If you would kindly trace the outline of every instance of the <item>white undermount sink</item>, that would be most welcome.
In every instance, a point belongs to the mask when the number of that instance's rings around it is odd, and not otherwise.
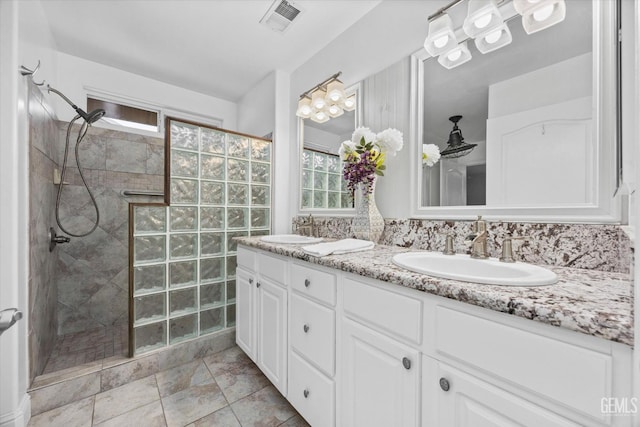
[[[314,237],[298,235],[294,234],[282,234],[278,235],[270,235],[261,237],[261,240],[268,243],[291,244],[308,244],[321,242],[324,239]]]
[[[500,262],[497,258],[481,259],[475,259],[463,254],[447,255],[437,252],[410,252],[395,255],[392,260],[394,264],[412,271],[436,277],[484,284],[514,286],[539,286],[555,284],[558,280],[557,276],[554,272],[542,267],[520,262],[512,263]]]

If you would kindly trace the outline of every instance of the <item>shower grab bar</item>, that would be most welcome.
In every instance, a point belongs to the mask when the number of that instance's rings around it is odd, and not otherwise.
[[[145,196],[160,197],[164,197],[164,192],[153,191],[143,190],[123,190],[121,194],[124,196]]]

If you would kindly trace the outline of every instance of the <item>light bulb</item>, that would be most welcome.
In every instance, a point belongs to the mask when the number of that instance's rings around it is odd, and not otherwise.
[[[434,40],[433,43],[437,48],[441,48],[445,46],[447,43],[449,38],[446,34]]]
[[[338,113],[340,109],[337,105],[331,105],[329,108],[329,114],[334,115]]]
[[[462,51],[460,49],[456,49],[455,51],[450,52],[447,56],[448,59],[453,62],[457,61],[461,56],[462,55]]]
[[[486,27],[490,22],[492,17],[490,13],[488,14],[483,15],[474,21],[474,24],[476,28],[481,29]]]
[[[496,43],[500,38],[502,33],[502,29],[498,29],[496,30],[491,32],[485,36],[485,41],[490,44]]]
[[[322,111],[320,111],[316,113],[315,112],[315,116],[316,120],[324,120],[326,118],[326,114]]]
[[[345,106],[349,108],[354,106],[355,104],[355,100],[351,98],[347,98],[345,101]]]
[[[539,22],[544,21],[549,18],[552,14],[554,9],[554,5],[550,4],[550,5],[545,6],[539,10],[538,10],[533,13],[533,17],[535,21]]]

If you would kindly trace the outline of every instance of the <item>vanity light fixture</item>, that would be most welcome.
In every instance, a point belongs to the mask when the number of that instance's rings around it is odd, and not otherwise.
[[[519,14],[522,16],[522,24],[527,35],[543,30],[564,20],[566,15],[566,7],[565,0],[468,0],[468,11],[462,26],[462,31],[468,37],[458,43],[455,35],[456,31],[451,19],[447,13],[449,9],[463,2],[465,0],[454,0],[427,18],[429,25],[429,31],[423,47],[433,57],[438,56],[438,62],[449,70],[471,60],[471,54],[466,45],[466,41],[473,38],[478,52],[486,54],[512,43],[512,36],[508,27],[507,22]],[[502,8],[511,1],[513,7]],[[498,5],[507,16],[503,17]]]
[[[356,95],[354,94],[345,98],[343,104],[342,102],[342,107],[344,111],[351,111],[355,110],[356,106]]]
[[[443,66],[448,69],[456,67],[469,61],[472,57],[470,52],[467,46],[467,42],[464,41],[451,50],[443,54],[438,57],[438,62]]]
[[[550,27],[564,20],[566,16],[566,5],[564,0],[514,0],[513,4],[514,8],[522,17],[522,24],[524,29],[527,34],[532,34]]]
[[[447,142],[447,146],[440,154],[442,158],[458,158],[469,154],[478,144],[470,144],[465,142],[460,129],[457,124],[463,116],[461,115],[450,116],[449,119],[454,125],[452,130],[449,135],[449,138]]]
[[[429,31],[424,43],[424,48],[434,57],[450,51],[455,48],[458,43],[455,35],[452,21],[448,14],[442,13],[434,19],[429,18]]]
[[[313,112],[311,104],[311,100],[308,96],[303,96],[299,101],[297,110],[296,115],[303,118],[307,118],[311,117],[312,112]]]
[[[477,50],[484,54],[491,52],[509,44],[512,42],[512,35],[506,23],[503,23],[501,26],[475,39],[475,43]]]
[[[491,33],[500,26],[504,24],[504,20],[496,4],[495,0],[469,0],[468,7],[468,12],[463,24],[463,30],[470,38],[476,38]]]
[[[333,118],[340,116],[346,111],[353,111],[356,107],[356,101],[355,94],[347,97],[344,91],[344,85],[338,78],[342,72],[338,72],[301,95],[298,104],[296,115],[302,118],[308,118],[319,123],[323,123]]]

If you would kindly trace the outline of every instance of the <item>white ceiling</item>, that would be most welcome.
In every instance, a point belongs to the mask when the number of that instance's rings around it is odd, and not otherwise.
[[[258,22],[272,4],[271,0],[42,0],[58,50],[76,56],[230,101],[236,101],[258,82],[275,69],[293,71],[378,4],[381,0],[298,0],[293,3],[303,11],[284,34],[274,32]]]

